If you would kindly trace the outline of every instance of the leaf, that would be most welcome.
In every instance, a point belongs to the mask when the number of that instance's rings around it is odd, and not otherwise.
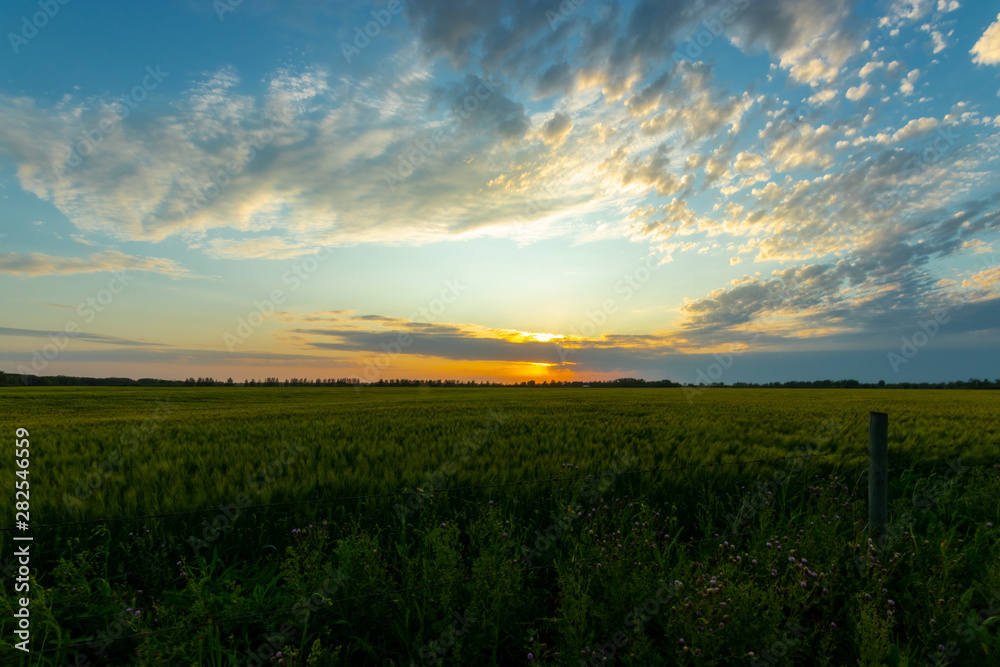
[[[974,589],[969,589],[964,593],[960,599],[959,606],[961,608],[966,608],[969,606],[971,599],[975,592]]]

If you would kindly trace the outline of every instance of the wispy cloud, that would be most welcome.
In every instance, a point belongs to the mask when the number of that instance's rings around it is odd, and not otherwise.
[[[129,270],[159,273],[176,278],[188,278],[199,277],[180,266],[174,260],[152,257],[138,257],[111,250],[92,254],[84,258],[51,256],[39,253],[0,253],[0,273],[5,273],[31,277],[68,275],[84,273],[113,272]]]

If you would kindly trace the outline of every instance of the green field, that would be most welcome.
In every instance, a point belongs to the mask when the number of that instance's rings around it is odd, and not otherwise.
[[[396,664],[526,664],[618,664],[925,664],[936,651],[961,664],[995,664],[1000,593],[1000,547],[994,525],[1000,521],[1000,395],[990,391],[903,390],[675,389],[391,389],[225,388],[0,388],[4,429],[30,432],[32,651],[54,651],[24,659],[23,664]],[[865,553],[868,411],[890,415],[890,544],[870,559]],[[12,615],[17,605],[7,570],[0,657],[15,656]],[[12,504],[0,527],[14,527],[14,449],[1,477]],[[0,565],[9,567],[13,544],[7,530]],[[91,637],[92,646],[54,650]],[[167,515],[101,523],[92,520]]]

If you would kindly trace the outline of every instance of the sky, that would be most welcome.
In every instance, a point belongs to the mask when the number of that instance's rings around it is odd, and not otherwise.
[[[155,3],[86,3],[79,0],[11,0],[0,5],[0,353],[0,370],[33,374],[171,378],[442,378],[502,381],[664,378],[683,383],[839,379],[897,382],[1000,377],[1000,15],[996,3],[961,0],[815,0],[463,1],[167,0]]]

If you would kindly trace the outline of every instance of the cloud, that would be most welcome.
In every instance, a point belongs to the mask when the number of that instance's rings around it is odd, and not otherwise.
[[[866,78],[879,69],[884,67],[885,63],[883,61],[873,60],[865,64],[859,71],[859,76],[862,78]]]
[[[629,99],[626,104],[632,115],[641,116],[653,111],[660,111],[642,123],[641,128],[645,134],[654,135],[676,131],[682,132],[688,145],[714,135],[724,128],[729,127],[731,132],[738,132],[742,118],[756,101],[748,92],[741,95],[722,96],[713,86],[710,68],[702,64],[682,63],[678,65],[676,74],[669,77],[661,76],[648,87]],[[677,84],[668,89],[670,83]]]
[[[538,78],[536,86],[536,93],[538,97],[546,97],[558,94],[569,94],[575,86],[576,77],[569,62],[563,61],[549,65]]]
[[[497,135],[503,140],[518,140],[523,138],[530,127],[531,121],[525,111],[524,105],[508,98],[492,84],[470,74],[466,76],[463,85],[455,87],[451,106],[458,111],[462,127],[471,131],[491,136]]]
[[[206,75],[156,114],[127,117],[76,167],[63,171],[67,150],[111,108],[103,100],[66,98],[49,107],[29,98],[0,97],[0,153],[14,159],[21,188],[56,206],[82,234],[102,234],[124,241],[159,241],[176,236],[216,257],[292,256],[295,243],[339,245],[386,240],[417,244],[514,222],[524,205],[489,192],[488,183],[528,136],[531,121],[522,104],[508,97],[504,88],[471,76],[450,85],[435,84],[417,58],[405,52],[386,58],[366,80],[341,79],[335,84],[321,68],[307,68],[300,72],[276,71],[263,82],[263,91],[252,95],[231,66]],[[287,240],[286,247],[260,241],[204,240],[216,230]],[[539,138],[527,150],[545,151]],[[480,198],[469,198],[469,192],[484,192]]]
[[[908,96],[912,94],[914,90],[914,85],[921,73],[919,69],[912,69],[906,76],[900,84],[900,91],[904,96]]]
[[[815,106],[824,104],[835,99],[837,95],[837,91],[832,89],[828,89],[816,93],[808,98],[808,103]]]
[[[1000,266],[993,266],[974,273],[973,275],[966,279],[962,279],[962,287],[973,290],[988,297],[1000,297]]]
[[[328,320],[328,324],[321,328],[294,328],[291,332],[308,337],[301,345],[308,349],[353,352],[359,365],[370,356],[384,356],[386,351],[399,347],[399,354],[424,356],[460,360],[551,363],[558,360],[557,348],[551,341],[540,340],[538,335],[508,330],[487,329],[469,325],[445,324],[376,315],[345,316]]]
[[[861,45],[861,35],[851,21],[853,1],[847,0],[775,0],[771,2],[751,2],[740,16],[734,30],[737,43],[743,48],[760,44],[779,59],[780,66],[787,69],[794,80],[815,85],[835,79],[840,69]]]
[[[894,0],[890,6],[889,11],[889,15],[880,19],[879,25],[885,28],[897,28],[903,24],[912,23],[919,20],[933,10],[935,4],[934,0]]]
[[[128,339],[98,334],[79,332],[57,332],[29,329],[0,327],[0,336],[40,338],[47,338],[64,335],[73,338],[89,342],[113,345],[149,347],[147,346],[160,347],[164,344],[152,342]]]
[[[501,19],[512,3],[503,2],[489,3],[471,3],[460,0],[410,0],[407,13],[413,30],[420,39],[428,55],[447,55],[457,67],[464,67],[472,57],[474,48],[491,27],[502,23]]]
[[[849,88],[845,94],[846,98],[852,101],[857,101],[865,97],[870,91],[872,87],[868,82],[863,82],[861,85]]]
[[[208,256],[218,259],[269,259],[276,260],[293,258],[317,252],[318,246],[279,237],[259,237],[248,239],[227,239],[219,238],[213,239],[204,244],[205,251]]]
[[[932,53],[937,54],[947,48],[947,44],[941,32],[937,30],[931,30],[928,24],[927,31],[931,34],[933,49]]]
[[[630,215],[630,219],[635,221],[630,229],[631,238],[660,241],[679,236],[689,235],[699,231],[710,230],[714,225],[710,219],[698,216],[688,205],[684,199],[675,197],[663,206],[639,208]]]
[[[791,119],[783,119],[772,127],[770,132],[764,134],[768,141],[768,159],[778,173],[802,168],[823,169],[830,167],[834,161],[833,155],[825,147],[836,133],[831,125],[822,125],[817,127]]]
[[[996,208],[1000,195],[988,199],[963,202],[961,214],[949,215],[935,210],[906,224],[885,222],[866,231],[858,231],[847,258],[773,270],[770,277],[751,276],[733,280],[730,287],[718,288],[700,299],[688,300],[682,308],[682,326],[697,338],[752,324],[784,336],[797,331],[824,330],[830,332],[893,331],[936,308],[947,308],[997,297],[995,263],[980,270],[962,282],[962,290],[948,289],[928,269],[929,259],[954,255],[976,246],[970,242],[989,230],[1000,230],[1000,211]],[[776,237],[791,233],[800,243],[805,239],[798,228],[782,229],[756,247],[775,246]],[[838,221],[828,220],[836,229]]]
[[[912,138],[921,136],[934,129],[939,125],[939,121],[934,118],[925,117],[911,120],[906,125],[895,132],[892,137],[892,142],[900,142],[908,140]]]
[[[642,192],[652,188],[660,198],[672,196],[691,187],[694,178],[687,174],[679,177],[667,168],[670,162],[667,144],[659,144],[653,152],[646,156],[630,156],[624,149],[617,150],[607,161],[609,166],[620,175],[620,184],[624,189],[636,185]]]
[[[977,64],[988,65],[995,65],[1000,64],[1000,14],[998,14],[997,19],[987,27],[983,34],[970,51],[973,55],[973,62]]]
[[[199,277],[180,266],[174,260],[152,257],[140,257],[127,255],[121,252],[110,250],[92,254],[86,258],[60,257],[36,253],[0,253],[0,273],[20,275],[29,277],[102,272],[141,271],[165,274],[177,278],[186,278]]]
[[[543,127],[541,132],[543,141],[549,144],[554,144],[559,145],[563,143],[573,127],[573,123],[569,115],[564,112],[557,112]]]

